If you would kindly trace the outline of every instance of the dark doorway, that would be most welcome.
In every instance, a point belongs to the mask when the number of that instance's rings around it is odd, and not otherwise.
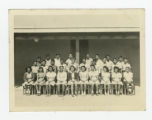
[[[85,58],[86,54],[89,53],[89,44],[88,40],[79,40],[79,46],[80,58],[79,56],[80,60],[79,59],[80,62],[81,64],[82,59]]]

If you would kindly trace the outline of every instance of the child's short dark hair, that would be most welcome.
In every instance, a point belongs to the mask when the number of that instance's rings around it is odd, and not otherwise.
[[[87,68],[85,66],[81,66],[81,70],[83,68],[85,68],[85,72]]]
[[[38,63],[35,59],[33,62],[34,65],[34,63]]]
[[[95,65],[93,64],[91,64],[90,67],[94,67],[95,69]]]
[[[123,58],[128,60],[128,58],[126,57]]]
[[[70,72],[72,67],[73,67],[75,72],[76,68],[72,65],[71,67],[70,65]]]
[[[119,58],[123,58],[123,56],[119,56]]]
[[[41,71],[39,71],[41,68],[43,73],[44,71],[43,67],[39,67],[38,73],[39,72]]]
[[[54,67],[53,66],[49,66],[48,68],[48,72],[50,67],[52,68],[52,71],[54,71]]]
[[[109,68],[107,66],[103,66],[103,68],[105,68],[107,72],[109,72]]]
[[[119,73],[120,70],[119,67],[115,66],[114,69],[114,70],[117,69]]]
[[[107,54],[105,57],[109,57],[111,56]]]
[[[61,54],[57,53],[56,56]]]
[[[31,72],[32,70],[33,69],[29,66],[28,65],[25,69],[26,73],[29,68]]]
[[[51,59],[51,62],[55,62],[55,60],[53,59]]]
[[[59,69],[64,68],[64,66],[59,66]]]
[[[41,59],[41,56],[37,56],[37,59]]]

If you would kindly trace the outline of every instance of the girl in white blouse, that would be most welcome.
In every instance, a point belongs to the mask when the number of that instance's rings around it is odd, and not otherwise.
[[[89,76],[87,70],[86,72],[87,68],[84,66],[82,66],[81,69],[83,71],[79,72],[79,76],[80,80],[79,83],[81,86],[81,91],[84,96],[86,93],[86,87],[88,84],[88,80]]]
[[[61,67],[60,65],[59,70],[57,74],[57,84],[58,94],[62,93],[60,94],[64,95],[65,91],[65,87],[67,83],[67,72],[64,71],[64,67],[62,65]],[[60,92],[60,88],[62,88],[62,92]]]
[[[70,70],[68,73],[68,88],[72,89],[71,90],[71,94],[72,96],[77,95],[77,88],[78,76],[78,72],[77,74],[76,69],[73,65],[72,67],[71,65]]]
[[[49,66],[48,71],[46,74],[46,80],[47,78],[46,85],[46,90],[48,95],[50,95],[52,92],[51,93],[52,89],[54,94],[55,88],[54,90],[55,85],[56,73],[55,74],[54,70],[52,66]]]
[[[98,92],[99,80],[99,71],[96,70],[94,65],[91,65],[91,69],[89,73],[89,80],[90,78],[89,82],[91,86],[91,90],[92,96],[94,92],[94,87],[96,91],[95,90],[96,95],[99,91]]]
[[[114,67],[114,72],[112,74],[112,82],[115,89],[115,93],[118,94],[122,93],[122,84],[123,86],[122,81],[122,73],[119,72],[119,68],[118,67]]]
[[[34,74],[33,75],[32,71],[31,67],[27,67],[26,70],[25,74],[24,72],[24,77],[23,90],[24,95],[25,94],[29,94],[33,92],[33,88]]]
[[[131,72],[131,68],[130,67],[126,67],[125,72],[123,72],[123,76],[124,88],[125,90],[124,91],[125,93],[124,94],[128,93],[126,94],[131,93],[129,94],[133,93],[134,88],[133,77],[133,73]]]
[[[37,94],[38,95],[42,94],[41,93],[41,87],[45,84],[45,80],[44,79],[45,75],[44,71],[42,67],[40,67],[37,74],[37,81],[35,82]]]
[[[102,79],[101,84],[105,85],[104,86],[104,94],[109,94],[110,90],[110,83],[111,85],[110,80],[110,74],[109,70],[107,66],[105,66],[104,65],[103,70],[101,74]]]

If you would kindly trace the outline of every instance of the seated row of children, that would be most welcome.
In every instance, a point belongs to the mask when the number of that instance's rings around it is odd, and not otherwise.
[[[65,95],[66,93],[67,92],[73,96],[80,94],[93,94],[91,95],[98,94],[96,95],[103,94],[122,94],[133,93],[135,89],[129,89],[130,87],[133,88],[134,87],[133,82],[133,74],[131,71],[131,66],[126,58],[124,59],[120,56],[117,61],[117,57],[112,61],[111,61],[109,56],[107,56],[102,60],[100,59],[98,53],[95,57],[95,59],[93,59],[87,54],[85,59],[83,59],[81,64],[80,65],[76,63],[74,58],[73,58],[72,54],[69,54],[69,58],[67,59],[65,63],[63,61],[57,53],[55,60],[52,60],[47,56],[46,60],[44,60],[40,61],[40,58],[37,59],[32,67],[27,67],[26,71],[24,75],[24,80],[23,87],[26,91],[27,92],[31,94],[35,93],[39,95],[43,93],[49,95],[56,94],[61,95],[59,94]]]

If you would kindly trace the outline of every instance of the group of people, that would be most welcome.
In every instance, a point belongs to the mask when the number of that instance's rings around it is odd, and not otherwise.
[[[40,57],[37,58],[34,62],[32,66],[26,68],[26,73],[25,71],[24,77],[23,90],[24,94],[33,94],[42,95],[40,94],[55,95],[53,94],[62,95],[69,94],[73,96],[83,94],[81,95],[89,94],[93,95],[108,94],[114,94],[118,95],[123,94],[133,94],[134,90],[133,75],[130,63],[129,63],[127,58],[124,58],[121,56],[112,60],[109,55],[106,56],[102,59],[100,59],[99,54],[96,54],[94,59],[89,56],[91,55],[87,54],[86,56],[81,62],[79,65],[75,58],[70,53],[69,56],[67,60],[65,61],[61,59],[59,54],[56,54],[55,58],[51,60],[50,56],[47,56],[44,60]]]

